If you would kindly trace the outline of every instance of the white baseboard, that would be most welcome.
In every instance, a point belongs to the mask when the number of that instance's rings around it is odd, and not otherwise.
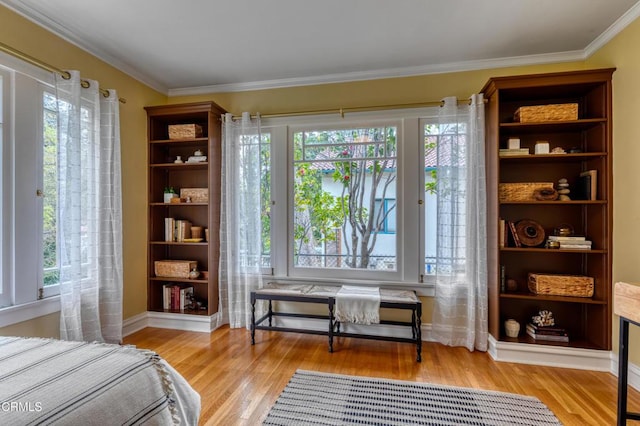
[[[148,327],[148,312],[144,312],[142,313],[128,318],[123,321],[123,337],[134,333]]]
[[[494,360],[499,361],[568,368],[611,372],[611,351],[606,351],[585,349],[556,346],[505,342],[497,341],[491,334],[489,337],[489,354]]]
[[[640,391],[640,367],[629,362],[627,378],[628,385],[635,389]],[[618,375],[618,370],[619,366],[617,354],[611,352],[611,368],[610,372],[617,377]]]
[[[209,316],[182,314],[167,313],[159,312],[145,312],[129,318],[123,321],[123,337],[147,327],[151,327],[172,329],[188,331],[204,332],[209,333],[219,327],[222,323],[219,313]]]

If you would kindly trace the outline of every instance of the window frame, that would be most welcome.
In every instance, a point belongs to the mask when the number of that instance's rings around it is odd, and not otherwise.
[[[3,285],[9,286],[10,300],[0,306],[0,327],[17,323],[59,311],[59,298],[54,291],[47,294],[42,291],[42,273],[41,228],[40,223],[42,219],[41,199],[36,195],[36,190],[39,186],[39,147],[42,143],[42,115],[43,111],[42,96],[44,90],[54,88],[54,78],[53,74],[4,53],[0,53],[0,72],[9,78],[3,78],[3,84],[11,83],[5,87],[6,93],[10,93],[11,99],[5,96],[3,100],[3,110],[5,117],[3,149],[3,183],[2,228],[4,235],[2,260],[5,264],[2,271]]]
[[[293,237],[294,233],[293,212],[294,187],[293,172],[294,134],[306,131],[341,130],[346,130],[358,128],[396,127],[396,190],[402,187],[403,178],[400,173],[401,165],[402,147],[399,141],[403,139],[402,126],[402,121],[397,119],[380,117],[353,121],[344,119],[328,121],[322,124],[289,125],[287,142],[290,161],[288,161],[289,176],[287,180],[288,194],[288,214],[290,218],[288,222],[287,244],[288,260],[288,276],[295,277],[321,279],[373,280],[396,281],[401,280],[403,273],[401,267],[402,263],[401,247],[397,232],[396,235],[395,247],[396,259],[396,269],[392,271],[382,270],[372,270],[337,268],[323,268],[299,267],[294,264],[294,244]],[[397,219],[397,228],[402,229],[403,222],[399,210],[396,211]],[[396,199],[400,198],[401,194],[396,193]]]
[[[337,285],[341,284],[398,286],[415,289],[421,296],[434,296],[434,277],[424,275],[424,245],[421,236],[424,232],[424,207],[420,189],[424,187],[424,163],[416,159],[421,159],[422,145],[420,119],[424,118],[437,121],[438,107],[419,108],[359,112],[349,113],[343,118],[339,116],[315,115],[268,118],[262,118],[262,129],[268,128],[271,133],[272,201],[271,244],[272,270],[263,277],[265,281],[274,280],[285,282],[304,282],[323,283]],[[293,251],[288,248],[291,231],[289,221],[292,209],[289,201],[292,196],[293,147],[292,131],[309,126],[316,127],[322,125],[332,127],[340,123],[349,127],[359,127],[362,122],[373,123],[390,120],[397,120],[400,124],[398,128],[398,148],[397,167],[401,170],[396,195],[408,201],[397,205],[397,231],[396,236],[399,247],[398,255],[403,257],[393,276],[374,272],[372,277],[360,277],[328,276],[323,269],[319,274],[298,274],[290,269]],[[399,231],[402,223],[403,231]]]

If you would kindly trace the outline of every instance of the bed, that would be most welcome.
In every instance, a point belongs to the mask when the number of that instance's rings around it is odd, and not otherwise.
[[[134,347],[94,343],[61,341],[52,339],[11,337],[0,337],[0,423],[5,424],[36,425],[40,424],[63,425],[170,425],[174,424],[197,425],[200,411],[200,396],[175,369],[154,352],[138,349]]]

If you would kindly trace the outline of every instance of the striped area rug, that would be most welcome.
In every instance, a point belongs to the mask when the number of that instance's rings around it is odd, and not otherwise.
[[[537,398],[513,394],[423,383],[332,374],[299,370],[294,375],[270,411],[263,424],[270,425],[413,425],[556,425],[561,424],[551,411]]]

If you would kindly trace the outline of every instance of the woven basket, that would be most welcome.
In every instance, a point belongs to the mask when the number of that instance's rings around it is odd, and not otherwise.
[[[594,292],[594,277],[570,275],[548,274],[528,273],[528,288],[532,293],[540,295],[553,295],[579,297],[592,297]]]
[[[155,261],[154,264],[155,275],[158,277],[183,278],[189,278],[189,273],[193,268],[197,268],[197,261],[177,260],[164,260],[160,261]]]
[[[532,122],[563,121],[578,120],[578,103],[568,103],[566,104],[555,104],[532,106],[524,106],[517,109],[514,115],[514,121],[523,123]]]
[[[500,183],[498,188],[499,192],[499,202],[516,201],[534,201],[536,200],[535,196],[536,190],[540,189],[549,188],[553,189],[553,183],[549,182],[532,182],[528,183]]]
[[[180,198],[185,200],[188,196],[193,203],[208,203],[208,188],[181,188],[180,193]]]
[[[195,124],[180,124],[178,125],[169,125],[168,128],[169,139],[190,139],[202,137],[203,133],[202,126]]]

